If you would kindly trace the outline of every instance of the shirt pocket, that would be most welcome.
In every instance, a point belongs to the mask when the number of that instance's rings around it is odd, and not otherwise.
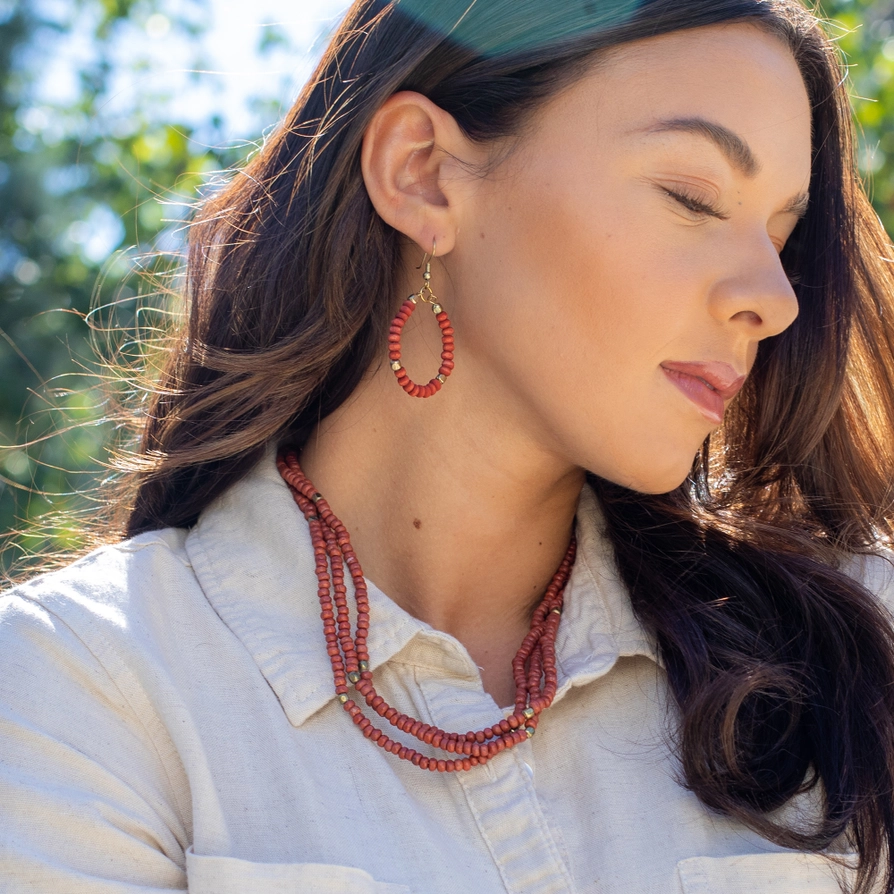
[[[300,894],[407,894],[412,890],[405,885],[377,882],[367,871],[346,866],[312,863],[278,864],[252,862],[234,858],[196,855],[191,848],[187,851],[187,889],[190,894]]]
[[[797,853],[763,853],[716,858],[698,857],[682,860],[676,866],[682,894],[841,894],[842,889],[835,877],[850,879],[852,870],[833,863],[827,858],[817,854]]]

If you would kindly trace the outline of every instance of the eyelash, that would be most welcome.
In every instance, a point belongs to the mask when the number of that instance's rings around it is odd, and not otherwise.
[[[662,191],[692,213],[716,217],[721,220],[728,220],[728,215],[723,214],[720,210],[713,206],[709,205],[689,194],[672,190],[665,187],[661,187]],[[793,286],[800,284],[802,277],[798,274],[787,275],[790,282]]]
[[[689,194],[672,190],[665,187],[661,187],[665,193],[692,213],[715,217],[721,220],[728,220],[728,215],[723,214],[719,209],[700,200]]]

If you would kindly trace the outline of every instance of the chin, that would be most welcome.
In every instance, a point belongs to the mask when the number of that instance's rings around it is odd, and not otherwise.
[[[684,466],[680,464],[676,464],[662,468],[656,465],[646,469],[620,471],[613,474],[603,474],[599,476],[630,490],[645,494],[663,494],[674,490],[681,486],[687,479],[692,469],[694,454]]]

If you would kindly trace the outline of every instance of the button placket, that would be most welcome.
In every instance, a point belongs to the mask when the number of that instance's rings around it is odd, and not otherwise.
[[[574,891],[573,882],[551,828],[547,822],[534,787],[532,745],[523,743],[498,755],[483,767],[455,774],[463,790],[476,824],[499,871],[507,891],[520,894],[569,894]],[[461,732],[492,724],[500,712],[492,698],[479,688],[476,698],[467,690],[459,700],[456,688],[448,679],[420,673],[418,681],[429,712],[437,725],[444,729]]]

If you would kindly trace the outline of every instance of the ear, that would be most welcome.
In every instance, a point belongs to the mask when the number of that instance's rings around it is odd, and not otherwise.
[[[361,157],[362,175],[373,206],[384,221],[417,243],[422,251],[431,253],[433,242],[437,245],[436,255],[441,256],[453,249],[460,222],[461,195],[468,187],[469,175],[457,159],[469,160],[481,153],[463,133],[453,118],[421,94],[404,91],[390,97],[375,114],[364,135]]]

